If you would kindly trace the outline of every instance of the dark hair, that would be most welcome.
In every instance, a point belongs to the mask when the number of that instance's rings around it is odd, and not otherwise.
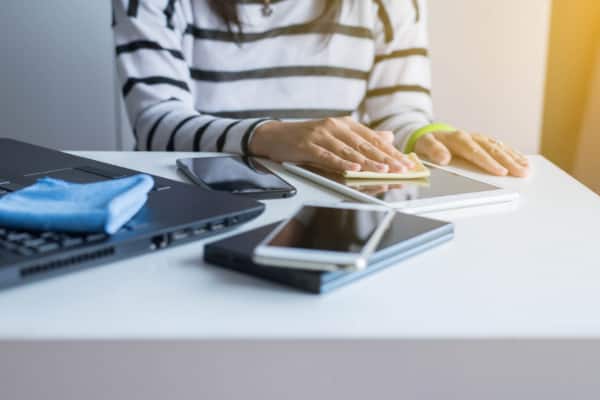
[[[229,31],[233,31],[232,27],[236,27],[238,32],[243,36],[243,31],[242,27],[243,23],[238,12],[238,7],[239,0],[208,0],[210,6],[213,12],[222,19],[222,20],[227,26]],[[321,14],[312,22],[315,23],[330,22],[337,21],[341,12],[342,0],[323,0],[324,8]]]
[[[242,25],[239,14],[237,9],[238,1],[236,0],[209,0],[210,7],[215,14],[220,17],[230,30],[232,26],[236,26],[241,32],[241,25]]]

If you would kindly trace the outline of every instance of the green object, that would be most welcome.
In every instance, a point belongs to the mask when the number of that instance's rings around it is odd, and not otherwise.
[[[457,129],[448,124],[442,123],[435,123],[423,127],[411,134],[411,135],[405,147],[404,152],[408,154],[414,152],[415,146],[418,140],[425,135],[429,133],[436,132],[453,132]]]

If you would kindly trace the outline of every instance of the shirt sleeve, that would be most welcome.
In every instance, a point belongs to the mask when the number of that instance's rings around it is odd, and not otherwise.
[[[187,28],[187,22],[180,2],[173,0],[113,0],[113,25],[118,75],[122,86],[122,92],[135,137],[137,150],[184,151],[212,151],[247,154],[249,141],[256,128],[270,119],[238,119],[220,118],[198,112],[195,107],[193,82],[183,48],[184,35]]]
[[[411,135],[433,123],[433,108],[431,94],[431,69],[428,46],[427,19],[426,0],[375,0],[378,18],[375,31],[376,51],[373,67],[369,77],[364,109],[372,129],[393,131],[395,135],[395,145],[401,149],[405,149]]]

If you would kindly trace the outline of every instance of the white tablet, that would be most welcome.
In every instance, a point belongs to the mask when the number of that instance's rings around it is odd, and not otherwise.
[[[359,204],[315,205],[305,205],[289,219],[283,222],[255,248],[253,260],[258,264],[277,267],[298,268],[306,270],[336,271],[341,270],[360,270],[366,268],[368,259],[379,244],[396,213],[389,208],[375,205]]]
[[[428,179],[404,180],[382,180],[348,179],[304,166],[291,163],[282,164],[286,170],[359,201],[369,203],[378,204],[411,213],[424,213],[459,208],[491,204],[505,203],[517,200],[520,195],[516,192],[501,188],[463,176],[449,170],[426,163],[432,173]]]

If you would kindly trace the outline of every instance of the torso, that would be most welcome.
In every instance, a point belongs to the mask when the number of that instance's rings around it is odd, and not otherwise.
[[[188,23],[194,26],[195,34],[189,33],[184,36],[183,48],[194,82],[192,90],[198,110],[212,114],[234,116],[237,111],[244,110],[244,117],[276,114],[264,111],[280,110],[284,103],[288,117],[301,119],[320,117],[316,113],[345,115],[359,109],[366,92],[368,75],[372,67],[375,53],[374,32],[377,16],[374,11],[373,2],[368,0],[344,1],[341,16],[335,29],[340,33],[328,37],[315,32],[315,27],[308,24],[322,11],[323,0],[282,0],[272,2],[273,14],[266,18],[262,12],[262,1],[240,5],[240,13],[244,22],[245,39],[240,44],[230,40],[224,24],[213,14],[205,0],[184,0],[182,4]]]

